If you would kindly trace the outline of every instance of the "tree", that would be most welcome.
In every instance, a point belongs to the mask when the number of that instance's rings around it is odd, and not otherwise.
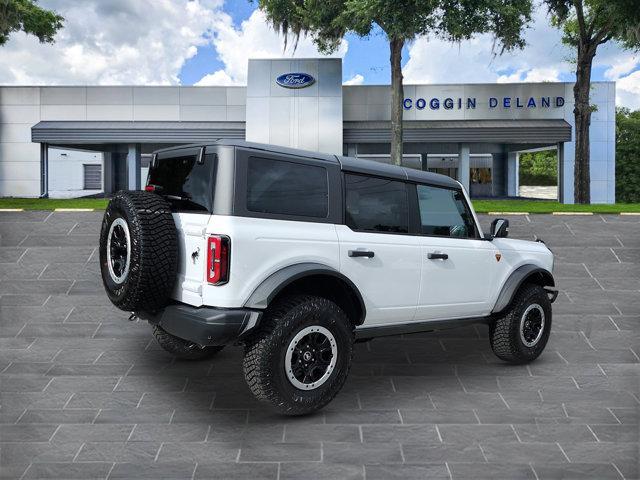
[[[526,152],[520,154],[519,175],[519,181],[520,185],[538,186],[556,186],[558,182],[557,173],[557,154],[556,150],[546,150],[537,152]]]
[[[329,53],[335,50],[346,33],[351,32],[361,36],[369,36],[377,26],[384,32],[389,42],[390,52],[392,98],[391,121],[392,134],[391,155],[394,164],[401,164],[402,154],[403,76],[401,66],[403,46],[420,36],[433,36],[454,42],[459,42],[481,33],[492,33],[494,37],[494,52],[500,53],[515,48],[521,48],[525,45],[520,33],[531,17],[531,0],[259,0],[259,5],[275,28],[285,35],[285,47],[288,35],[293,34],[296,44],[301,34],[309,34],[322,53]]]
[[[616,41],[625,48],[636,49],[640,48],[640,6],[637,0],[545,0],[552,17],[552,22],[563,30],[563,42],[576,50],[576,81],[574,88],[575,145],[574,184],[574,203],[590,203],[590,170],[589,129],[592,110],[589,99],[592,65],[599,46],[610,41]]]
[[[626,203],[640,203],[640,110],[632,112],[628,109],[624,108],[619,108],[616,113],[616,201]]]
[[[0,0],[0,46],[5,45],[13,32],[22,31],[28,34],[36,36],[41,43],[53,43],[55,34],[63,25],[64,18],[55,12],[42,8],[37,5],[37,0]]]

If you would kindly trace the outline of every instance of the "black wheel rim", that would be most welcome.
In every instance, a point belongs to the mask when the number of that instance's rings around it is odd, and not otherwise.
[[[116,276],[121,277],[124,272],[126,265],[128,244],[127,243],[126,236],[123,227],[117,224],[113,231],[110,253],[111,251],[111,261],[112,267]]]
[[[522,342],[528,347],[532,347],[536,345],[540,339],[544,330],[545,320],[545,316],[544,311],[540,305],[536,304],[529,305],[521,317],[520,333]]]
[[[127,223],[121,218],[116,218],[112,224],[109,231],[107,243],[107,264],[110,277],[116,284],[120,284],[124,282],[129,271],[129,267],[131,251],[130,236]]]
[[[328,338],[319,333],[312,333],[305,336],[302,340],[294,349],[292,356],[293,373],[297,380],[303,383],[315,383],[325,374],[333,356],[331,350],[331,346]]]
[[[299,389],[308,390],[318,388],[329,378],[335,366],[337,358],[337,345],[335,339],[329,330],[323,327],[316,326],[303,329],[290,342],[285,358],[285,371],[290,382]]]

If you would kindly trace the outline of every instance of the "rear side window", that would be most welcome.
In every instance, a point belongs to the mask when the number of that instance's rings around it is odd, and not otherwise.
[[[166,198],[175,210],[186,211],[211,211],[212,207],[214,184],[213,175],[217,158],[215,154],[205,154],[203,163],[197,163],[200,150],[189,150],[183,153],[177,152],[160,153],[149,169],[148,185],[152,185],[156,188],[155,192]]]
[[[248,161],[247,186],[247,209],[252,212],[322,218],[326,218],[328,214],[328,181],[327,170],[323,167],[257,157],[250,157]]]
[[[476,238],[476,229],[474,219],[461,191],[423,185],[418,185],[417,190],[421,222],[421,228],[422,234],[438,236],[465,238]]]
[[[346,194],[346,225],[355,230],[395,233],[408,233],[409,220],[407,186],[402,182],[360,175],[345,174]]]

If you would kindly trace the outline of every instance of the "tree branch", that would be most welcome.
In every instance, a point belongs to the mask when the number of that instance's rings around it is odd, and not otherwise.
[[[587,44],[587,37],[586,39],[587,30],[585,24],[584,13],[583,9],[582,0],[573,0],[573,3],[576,10],[577,19],[579,24],[580,36],[581,42]]]

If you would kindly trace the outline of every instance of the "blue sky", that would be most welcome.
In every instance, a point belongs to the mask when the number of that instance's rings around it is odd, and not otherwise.
[[[361,38],[352,34],[347,35],[348,50],[343,60],[343,80],[347,81],[357,75],[363,75],[363,84],[388,84],[390,80],[389,51],[388,44],[381,30],[377,29],[370,37]],[[186,61],[179,74],[181,84],[194,84],[207,74],[224,68],[224,64],[220,59],[214,45],[207,45],[198,48],[197,54]],[[240,29],[243,21],[247,21],[258,5],[254,2],[239,0],[225,2],[223,8],[225,12],[231,16],[235,28]],[[607,80],[604,74],[608,68],[604,66],[594,66],[592,80]],[[572,81],[575,77],[573,73],[567,70],[558,72],[557,79],[561,81]],[[518,71],[517,67],[508,67],[495,70],[499,74],[507,76],[512,75]],[[403,51],[403,68],[409,60],[409,47],[405,47]],[[437,62],[446,59],[434,59],[434,68],[437,68]]]
[[[361,38],[351,33],[345,37],[350,46],[343,60],[343,75],[345,82],[359,73],[365,77],[364,84],[386,84],[390,82],[389,50],[388,44],[381,30],[377,29],[370,37]],[[218,57],[216,49],[211,45],[199,47],[197,54],[186,62],[179,74],[182,84],[194,84],[208,73],[224,68],[224,64]],[[237,0],[224,2],[224,11],[230,15],[236,28],[241,28],[242,22],[248,20],[251,15],[257,8],[257,4],[249,1]],[[408,48],[404,47],[403,64],[406,64]]]

